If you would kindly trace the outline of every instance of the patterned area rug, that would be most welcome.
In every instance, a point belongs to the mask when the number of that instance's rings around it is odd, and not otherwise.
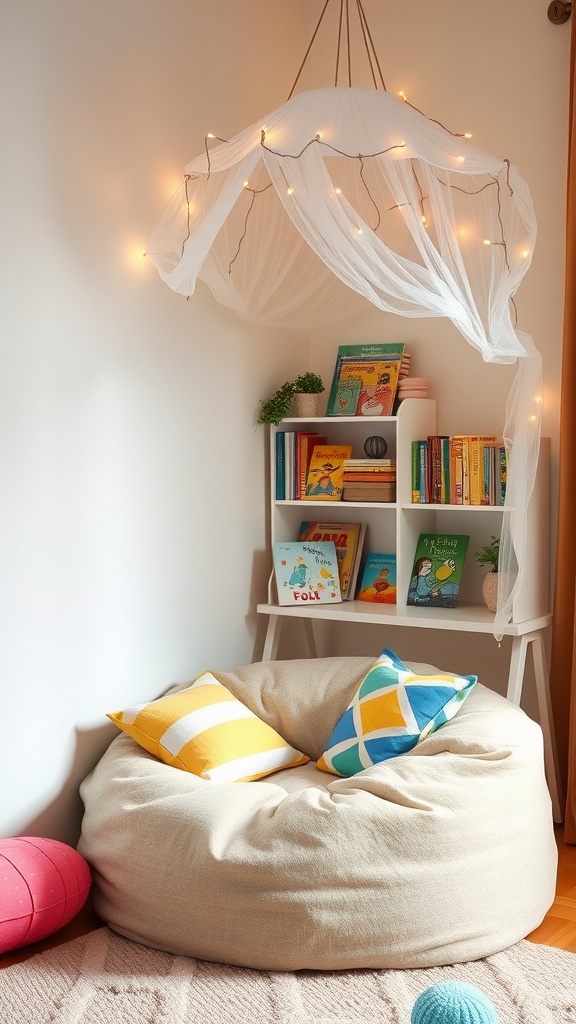
[[[411,1009],[418,994],[437,981],[460,980],[476,985],[494,1002],[501,1024],[576,1024],[576,955],[525,941],[481,961],[449,967],[400,971],[356,970],[334,972],[265,972],[205,962],[155,951],[121,938],[105,927],[0,972],[0,1024],[381,1024],[409,1024]]]

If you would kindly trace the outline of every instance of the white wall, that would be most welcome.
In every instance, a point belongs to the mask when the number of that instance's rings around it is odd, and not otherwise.
[[[264,432],[253,427],[260,399],[311,361],[307,336],[247,327],[216,304],[203,288],[188,302],[168,291],[140,253],[190,157],[200,153],[207,130],[227,138],[282,103],[289,91],[324,0],[104,0],[95,6],[83,0],[4,0],[1,52],[3,151],[0,383],[0,679],[2,690],[0,833],[41,833],[74,842],[81,810],[76,787],[114,731],[104,712],[146,698],[209,667],[229,667],[252,659],[259,628],[253,606],[265,595]],[[532,190],[539,222],[539,241],[530,274],[518,297],[520,327],[532,333],[545,358],[545,428],[556,442],[562,308],[568,28],[551,26],[537,0],[486,0],[476,4],[439,0],[411,5],[367,0],[365,5],[389,90],[405,89],[413,103],[454,130],[471,130],[478,146],[516,162]],[[511,374],[483,366],[445,322],[400,321],[369,310],[363,317],[313,335],[312,366],[331,377],[336,346],[344,340],[406,339],[419,374],[431,376],[439,403],[441,430],[481,430],[505,401]],[[315,85],[332,85],[335,36],[320,34],[314,49]],[[377,652],[381,639],[368,629],[330,639],[332,650]],[[405,630],[397,645],[401,655],[417,658],[446,654],[431,649],[429,633]],[[454,669],[485,655],[466,637],[466,650],[456,650]],[[501,675],[507,652],[492,646],[487,665]],[[445,369],[475,386],[454,389]]]
[[[1,52],[3,146],[0,411],[1,478],[0,547],[2,724],[0,834],[37,833],[75,841],[79,818],[78,783],[115,731],[104,715],[130,701],[147,699],[209,667],[228,667],[252,660],[257,628],[254,604],[265,596],[264,430],[254,427],[260,400],[285,379],[308,367],[308,337],[246,326],[216,304],[203,286],[189,303],[169,290],[141,254],[188,160],[202,151],[207,130],[227,138],[285,101],[308,38],[307,3],[290,0],[211,0],[105,0],[97,5],[75,0],[5,0]]]
[[[565,202],[568,87],[569,25],[552,26],[539,0],[484,0],[480,3],[433,0],[427,4],[365,4],[387,88],[395,94],[404,89],[410,103],[454,132],[472,132],[474,145],[494,155],[512,160],[529,184],[538,220],[538,238],[532,265],[516,297],[519,328],[531,334],[543,357],[544,387],[543,434],[553,437],[552,521],[555,525],[560,371],[564,283]],[[366,314],[336,328],[313,332],[312,364],[331,379],[336,345],[346,342],[403,340],[413,356],[412,373],[430,378],[432,396],[438,400],[438,426],[442,433],[476,433],[502,429],[506,400],[515,368],[486,365],[448,321],[432,319],[402,319],[367,308]],[[409,629],[388,630],[383,638],[368,626],[338,631],[328,630],[325,650],[343,653],[377,653],[386,642],[404,657],[428,661],[457,671],[476,672],[502,690],[507,676],[510,654],[509,639],[498,646],[492,638]],[[333,72],[331,63],[315,63],[315,84],[325,83]],[[360,80],[360,55],[356,55],[354,84],[370,86],[370,79]],[[531,682],[528,676],[526,689],[527,707],[530,711]],[[320,0],[312,6],[320,12]]]

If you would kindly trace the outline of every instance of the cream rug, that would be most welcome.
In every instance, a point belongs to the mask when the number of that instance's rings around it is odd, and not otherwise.
[[[24,963],[0,971],[0,1024],[409,1024],[411,1010],[418,993],[440,980],[463,980],[478,986],[494,1002],[501,1024],[576,1024],[576,955],[525,941],[484,960],[452,967],[395,971],[354,970],[337,972],[263,972],[191,959],[155,951],[121,938],[106,927],[32,958]]]

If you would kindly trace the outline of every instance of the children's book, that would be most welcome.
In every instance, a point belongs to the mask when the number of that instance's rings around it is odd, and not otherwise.
[[[312,605],[320,603],[341,602],[336,545],[332,542],[274,542],[273,547],[273,560],[279,605]]]
[[[337,416],[341,415],[352,416],[356,415],[358,401],[362,387],[362,381],[360,377],[351,377],[347,379],[342,379],[337,382],[335,398],[333,404],[333,411],[327,414]]]
[[[340,368],[340,375],[339,386],[356,379],[360,382],[360,386],[355,415],[360,416],[391,416],[398,383],[400,366],[400,358],[384,360],[353,360],[343,359]]]
[[[326,416],[351,415],[392,415],[392,411],[404,348],[404,343],[375,343],[360,345],[345,345],[339,346],[334,374],[326,410]],[[391,363],[388,367],[380,367],[380,376],[385,377],[389,375],[390,379],[379,380],[374,369],[369,369],[377,363]],[[375,411],[380,407],[389,407],[389,411]],[[367,386],[373,389],[369,394],[364,392]]]
[[[367,556],[358,593],[357,600],[379,603],[396,604],[396,554],[370,552]]]
[[[456,606],[463,568],[470,537],[466,535],[436,534],[421,534],[416,549],[406,604],[427,607],[441,607],[452,608]]]
[[[354,574],[360,559],[367,525],[363,523],[344,523],[305,521],[300,524],[299,540],[316,542],[331,541],[335,544],[338,558],[338,567],[340,588],[342,600],[352,600]]]
[[[316,433],[298,432],[296,435],[296,487],[294,497],[301,500],[305,494],[308,471],[313,450],[316,445],[327,444],[327,437]]]
[[[344,461],[350,457],[352,452],[352,445],[316,445],[313,450],[308,471],[305,494],[303,496],[305,500],[341,500],[343,488]]]

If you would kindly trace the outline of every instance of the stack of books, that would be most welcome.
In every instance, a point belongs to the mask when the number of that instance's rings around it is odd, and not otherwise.
[[[342,498],[346,501],[355,501],[394,502],[396,498],[396,459],[379,458],[354,459],[350,458],[344,461],[343,492]]]
[[[360,345],[339,345],[335,369],[327,404],[326,416],[392,416],[398,382],[401,372],[409,369],[409,359],[402,361],[404,354],[404,343],[376,343]]]
[[[507,470],[506,450],[502,440],[495,435],[456,435],[452,436],[431,435],[424,439],[412,441],[412,503],[467,505],[503,505],[505,501]]]

